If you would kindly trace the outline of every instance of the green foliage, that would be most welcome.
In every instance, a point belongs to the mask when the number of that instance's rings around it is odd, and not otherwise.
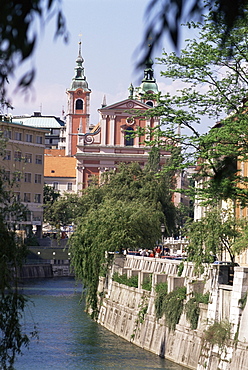
[[[12,369],[16,356],[16,355],[21,353],[22,347],[28,345],[30,336],[24,333],[20,321],[22,317],[24,308],[26,304],[26,299],[19,293],[15,271],[18,271],[22,264],[23,260],[27,254],[27,250],[26,248],[17,237],[15,233],[8,230],[0,214],[0,361],[2,369]]]
[[[246,291],[242,298],[239,299],[239,306],[243,311],[245,307],[247,302],[247,293]]]
[[[210,326],[209,327],[204,333],[204,340],[211,344],[212,345],[218,345],[220,349],[223,349],[226,344],[227,346],[230,340],[231,332],[231,324],[226,320],[224,320],[220,322],[214,322],[214,324]]]
[[[202,19],[202,15],[212,11],[212,21],[214,29],[219,30],[220,28],[222,37],[220,46],[226,47],[226,43],[227,35],[237,26],[237,22],[244,17],[247,1],[245,0],[227,2],[220,0],[212,0],[201,2],[197,0],[194,0],[189,3],[181,1],[173,0],[162,2],[159,0],[150,0],[146,10],[146,26],[142,45],[144,50],[144,54],[141,63],[142,65],[151,57],[154,50],[160,43],[163,36],[168,34],[175,48],[178,49],[179,40],[180,40],[181,25],[185,20],[189,21],[193,19],[198,22]],[[148,49],[147,46],[149,40],[153,40]],[[230,55],[233,48],[228,44]]]
[[[118,273],[114,273],[113,276],[113,281],[117,281],[115,282],[126,285],[130,287],[138,288],[138,275],[134,276],[132,276],[129,278],[128,279],[127,274],[119,275]]]
[[[167,294],[167,295],[164,300],[163,304],[163,308],[165,317],[165,322],[169,329],[174,331],[180,319],[181,315],[183,311],[184,303],[185,298],[186,300],[186,287],[179,287],[173,291]]]
[[[139,309],[137,316],[137,318],[135,321],[135,326],[133,332],[131,336],[131,340],[133,340],[137,331],[139,327],[139,324],[143,324],[144,322],[145,316],[148,310],[148,301],[149,295],[148,297],[147,293],[143,293],[141,297],[141,300],[138,307]]]
[[[46,184],[44,185],[43,194],[43,201],[44,205],[46,205],[53,204],[60,196],[60,195],[59,191],[54,190],[54,188]]]
[[[187,260],[195,262],[196,270],[203,271],[203,263],[210,263],[214,262],[214,256],[218,255],[221,259],[222,252],[226,251],[229,255],[232,262],[234,263],[236,255],[246,248],[243,237],[247,226],[243,226],[243,221],[237,220],[231,212],[220,211],[217,207],[212,207],[206,211],[205,216],[196,222],[189,222],[185,228],[185,233],[188,237],[189,243],[186,249],[187,251]],[[239,247],[236,241],[237,237],[239,242]]]
[[[31,337],[36,334],[36,330],[32,333],[25,333],[21,324],[24,309],[27,302],[26,298],[20,293],[18,285],[18,273],[27,255],[27,249],[22,240],[17,234],[16,227],[20,222],[25,221],[27,214],[27,208],[15,199],[13,188],[16,186],[15,180],[11,181],[6,176],[6,172],[3,166],[4,162],[2,160],[0,171],[0,365],[1,369],[12,369],[17,355],[21,353],[23,346],[27,346]],[[4,155],[5,143],[0,141],[0,155]]]
[[[200,186],[191,189],[192,198],[195,194],[199,202],[206,204],[218,204],[223,199],[231,199],[245,205],[248,199],[247,177],[242,175],[236,168],[237,158],[247,159],[247,113],[247,103],[246,94],[248,86],[247,73],[247,65],[248,57],[246,31],[248,15],[246,6],[242,11],[242,17],[237,17],[237,23],[230,34],[225,34],[225,48],[221,47],[223,40],[223,29],[225,29],[225,19],[218,15],[218,28],[213,25],[213,11],[203,17],[201,22],[197,23],[191,22],[188,26],[196,29],[199,33],[199,38],[188,40],[185,48],[178,53],[167,54],[164,50],[162,57],[159,61],[163,68],[162,75],[174,81],[179,81],[183,87],[175,96],[168,94],[160,97],[159,104],[153,109],[149,109],[147,115],[152,116],[160,116],[162,120],[161,125],[153,135],[159,138],[157,142],[159,146],[169,150],[176,147],[180,149],[183,157],[179,167],[177,159],[170,167],[176,170],[197,163],[197,180],[202,179]],[[206,125],[205,120],[210,118],[213,127],[207,134],[203,132],[202,124]],[[154,138],[151,143],[155,145]],[[167,138],[166,142],[163,138]]]
[[[152,287],[152,275],[151,273],[148,277],[144,278],[142,285],[142,289],[149,291],[151,291]]]
[[[181,276],[183,272],[184,268],[184,262],[183,261],[179,263],[181,264],[178,265],[178,271],[177,272],[178,276]]]
[[[148,310],[148,296],[145,294],[143,294],[141,298],[141,303],[139,305],[138,320],[137,318],[138,322],[138,323],[143,324],[145,316]]]
[[[62,12],[60,2],[56,0],[43,1],[41,0],[32,0],[28,1],[20,0],[11,0],[7,2],[2,2],[1,7],[0,27],[1,31],[0,36],[0,80],[1,102],[10,107],[10,103],[6,99],[6,90],[9,79],[13,75],[16,68],[22,63],[32,56],[37,42],[38,36],[43,30],[44,24],[53,17],[56,17],[56,36],[64,35],[67,40],[67,35],[65,23],[65,19]],[[35,75],[34,69],[26,71],[24,75],[19,79],[18,84],[21,89],[25,90],[32,82]],[[42,31],[38,28],[39,20]],[[6,44],[9,47],[6,49]]]
[[[208,304],[209,300],[209,293],[204,294],[194,293],[192,299],[191,297],[187,303],[186,303],[184,308],[186,315],[187,320],[189,321],[191,325],[191,329],[195,330],[196,328],[197,330],[198,321],[200,312],[199,303],[201,303]]]
[[[82,196],[77,200],[72,208],[75,215],[76,231],[69,240],[73,266],[78,277],[82,280],[87,292],[87,306],[93,308],[93,316],[97,316],[97,287],[99,273],[111,263],[109,259],[105,259],[106,252],[120,252],[124,249],[151,248],[156,245],[156,241],[160,238],[161,234],[160,226],[162,222],[166,224],[168,230],[173,227],[175,208],[172,203],[167,178],[157,178],[152,172],[143,170],[135,162],[130,165],[120,165],[117,172],[113,171],[104,174],[104,183],[100,186],[93,186],[82,192]],[[58,204],[63,200],[59,199]]]
[[[168,292],[168,284],[165,282],[161,283],[158,283],[155,287],[155,302],[154,300],[155,306],[155,315],[157,320],[161,318],[163,318],[162,317],[164,313],[164,309],[163,305]]]

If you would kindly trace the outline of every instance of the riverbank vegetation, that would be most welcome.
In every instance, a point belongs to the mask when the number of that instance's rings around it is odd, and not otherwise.
[[[107,272],[114,252],[119,253],[129,249],[134,250],[140,248],[153,249],[161,236],[161,223],[166,224],[166,232],[169,236],[175,226],[176,220],[176,210],[171,200],[171,188],[172,180],[167,174],[159,176],[149,168],[142,169],[138,164],[134,163],[129,165],[125,164],[120,165],[117,171],[106,172],[104,181],[101,185],[95,184],[84,190],[75,202],[76,206],[74,210],[75,216],[76,230],[70,239],[71,261],[77,277],[81,280],[86,288],[86,296],[87,308],[91,308],[92,317],[97,317],[97,298],[98,279],[103,271]],[[71,202],[71,197],[67,197],[67,201]],[[65,197],[62,202],[66,201]]]
[[[122,164],[116,170],[104,172],[100,185],[97,180],[79,194],[68,194],[51,201],[46,214],[50,223],[58,228],[69,223],[72,219],[76,229],[70,240],[71,262],[77,277],[82,281],[86,289],[86,307],[91,309],[92,316],[97,317],[97,296],[98,278],[108,272],[108,268],[112,261],[113,253],[121,253],[125,250],[153,249],[161,237],[161,224],[165,225],[165,236],[170,235],[175,231],[177,223],[177,210],[172,201],[172,194],[175,187],[175,170],[162,173],[159,164],[159,151],[155,145],[150,151],[148,165],[142,169],[138,163]],[[176,147],[172,154],[177,158],[179,154]],[[145,286],[150,289],[150,282]],[[165,165],[169,165],[170,161]]]

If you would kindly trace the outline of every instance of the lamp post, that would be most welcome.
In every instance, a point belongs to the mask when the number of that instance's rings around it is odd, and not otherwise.
[[[161,230],[162,238],[161,236],[162,244],[162,255],[164,255],[164,239],[165,225],[163,224],[161,224]]]

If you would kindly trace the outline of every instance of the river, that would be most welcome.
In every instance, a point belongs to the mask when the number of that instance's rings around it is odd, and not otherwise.
[[[30,300],[23,319],[24,328],[28,332],[32,331],[35,324],[38,330],[38,339],[32,339],[28,349],[24,348],[23,355],[18,358],[15,364],[15,370],[84,370],[103,370],[107,369],[136,370],[147,369],[185,370],[185,368],[146,351],[120,338],[94,322],[84,311],[84,303],[80,302],[81,286],[75,284],[74,278],[48,278],[46,279],[28,280],[24,282],[23,292],[28,296]]]

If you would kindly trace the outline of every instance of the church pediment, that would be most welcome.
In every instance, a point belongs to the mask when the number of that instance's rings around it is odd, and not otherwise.
[[[103,113],[103,114],[108,112],[109,115],[109,111],[125,111],[134,109],[137,110],[146,110],[152,107],[149,106],[139,101],[131,99],[126,99],[126,100],[107,106],[103,108],[99,109],[99,112]]]

